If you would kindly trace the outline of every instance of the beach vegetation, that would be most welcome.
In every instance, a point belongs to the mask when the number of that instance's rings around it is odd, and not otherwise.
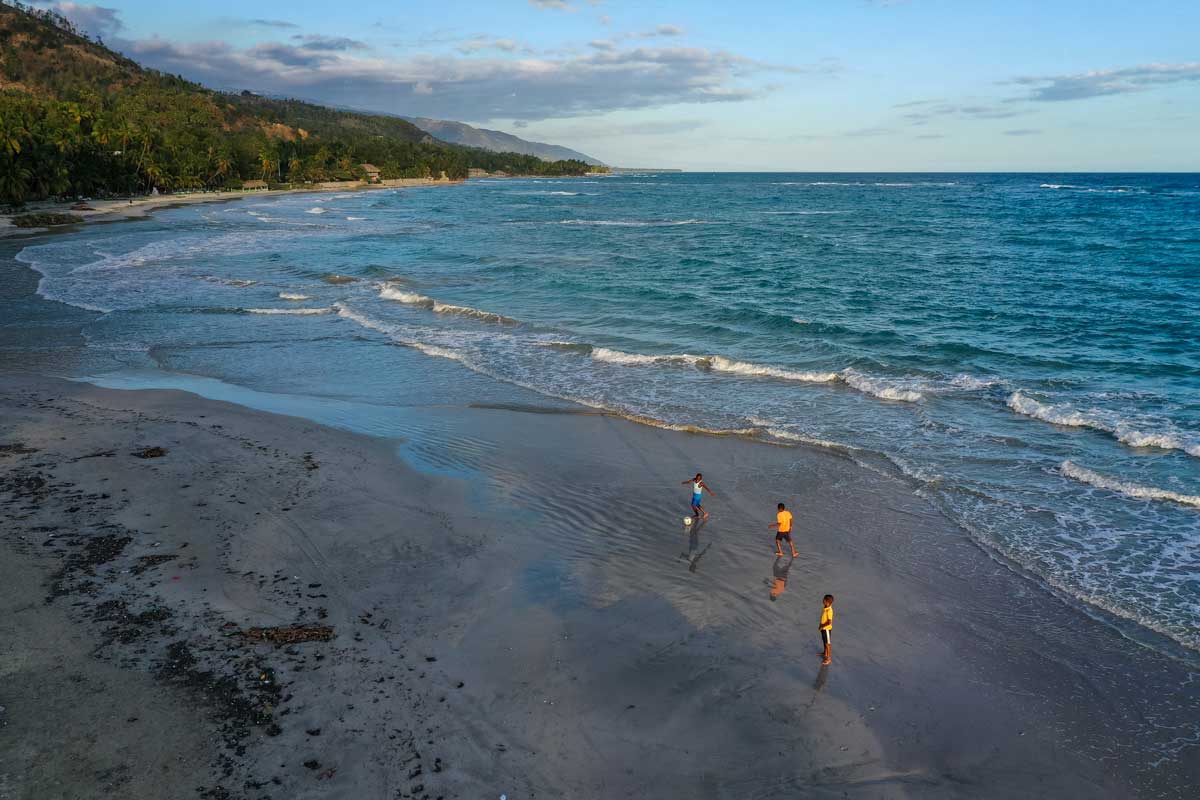
[[[0,197],[0,202],[17,204],[45,198],[119,196],[158,192],[239,188],[244,180],[260,179],[272,184],[364,180],[363,162],[378,165],[381,179],[408,178],[465,179],[470,168],[530,175],[581,175],[593,168],[581,161],[545,161],[530,155],[492,152],[443,143],[399,117],[333,109],[302,101],[214,91],[179,77],[148,69],[94,41],[53,11],[0,1]]]
[[[72,224],[78,222],[78,218],[70,214],[51,212],[35,212],[13,217],[11,221],[14,226],[21,228],[33,228]]]

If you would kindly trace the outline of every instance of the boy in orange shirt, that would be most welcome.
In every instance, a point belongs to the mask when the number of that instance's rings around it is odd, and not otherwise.
[[[798,554],[796,550],[791,536],[792,520],[792,514],[787,511],[783,503],[779,503],[777,507],[778,511],[777,516],[777,521],[769,526],[771,528],[776,528],[776,544],[777,558],[782,557],[781,541],[785,540],[788,542],[791,549],[792,558],[797,558]]]
[[[834,598],[831,594],[826,594],[823,599],[823,608],[819,625],[819,630],[823,644],[823,664],[828,666],[831,662],[831,632],[833,621],[833,607]]]

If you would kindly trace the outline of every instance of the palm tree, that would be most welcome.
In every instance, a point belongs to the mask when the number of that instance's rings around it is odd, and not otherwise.
[[[262,171],[261,177],[264,181],[269,180],[270,174],[276,165],[271,153],[268,149],[264,148],[259,151],[259,159]]]
[[[30,172],[12,157],[8,156],[0,160],[0,197],[7,202],[18,205],[22,203],[27,195]]]

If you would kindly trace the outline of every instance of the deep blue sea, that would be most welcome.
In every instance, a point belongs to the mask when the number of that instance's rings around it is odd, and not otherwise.
[[[905,476],[984,547],[1080,602],[1200,650],[1200,175],[671,174],[575,179],[487,180],[438,189],[266,197],[162,212],[145,222],[101,226],[32,243],[17,258],[41,274],[40,295],[76,307],[63,317],[82,327],[87,354],[56,366],[58,372],[90,376],[159,371],[205,376],[263,391],[350,399],[374,408],[436,402],[574,403],[627,415],[645,423],[836,448],[871,469]]]

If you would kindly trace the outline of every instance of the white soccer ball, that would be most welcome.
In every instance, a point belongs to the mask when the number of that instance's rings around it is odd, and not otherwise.
[[[693,522],[693,519],[690,517],[684,517],[683,520],[684,527],[691,526]]]

